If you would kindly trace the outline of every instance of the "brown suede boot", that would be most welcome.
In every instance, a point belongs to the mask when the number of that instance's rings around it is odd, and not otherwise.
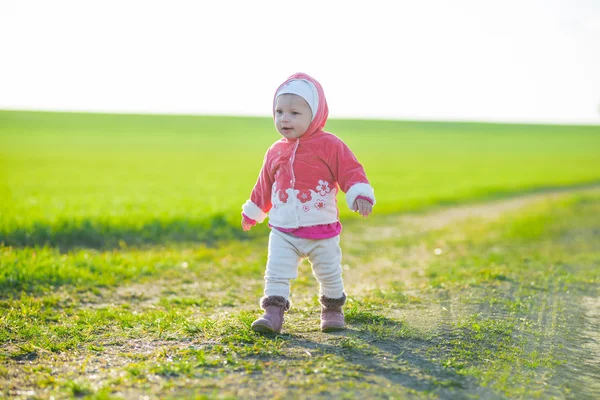
[[[290,309],[290,302],[281,296],[269,296],[261,298],[261,308],[266,311],[263,316],[253,322],[251,326],[253,331],[265,333],[280,333],[281,331],[284,319],[284,312]]]
[[[321,313],[321,330],[324,332],[332,332],[344,330],[345,328],[344,313],[343,315],[342,307],[345,303],[346,299],[346,295],[344,292],[341,298],[335,299],[328,298],[323,295],[319,298],[319,300],[322,306]]]

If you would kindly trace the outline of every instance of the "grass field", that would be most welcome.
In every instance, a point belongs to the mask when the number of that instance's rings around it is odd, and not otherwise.
[[[61,114],[0,111],[0,199],[0,241],[12,245],[41,245],[115,247],[120,242],[134,244],[189,240],[207,240],[239,238],[238,219],[241,206],[249,196],[266,150],[279,136],[268,118],[184,117],[180,116],[127,116],[80,114]],[[377,213],[392,213],[491,198],[550,187],[578,185],[600,181],[600,127],[577,127],[413,122],[333,120],[326,127],[348,143],[364,165],[378,196]],[[341,208],[344,218],[350,214],[343,203]]]
[[[64,114],[0,111],[0,398],[250,398],[549,398],[598,399],[600,392],[600,127],[373,121],[330,121],[327,127],[351,146],[366,168],[379,200],[373,216],[365,221],[342,208],[344,275],[349,301],[345,311],[349,329],[339,334],[323,334],[318,328],[317,286],[306,263],[293,283],[292,304],[282,335],[266,336],[253,333],[248,326],[260,313],[257,304],[262,291],[267,235],[266,226],[246,234],[238,227],[240,207],[249,195],[266,149],[278,137],[269,119],[253,118]]]

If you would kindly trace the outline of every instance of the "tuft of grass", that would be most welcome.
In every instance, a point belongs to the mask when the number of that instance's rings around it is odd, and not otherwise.
[[[345,309],[345,318],[347,322],[352,323],[365,323],[369,324],[380,323],[385,324],[388,319],[381,315],[379,315],[368,310],[363,307],[355,302],[350,302]]]
[[[71,392],[73,396],[78,397],[90,396],[94,392],[89,383],[84,381],[69,381],[66,386]]]

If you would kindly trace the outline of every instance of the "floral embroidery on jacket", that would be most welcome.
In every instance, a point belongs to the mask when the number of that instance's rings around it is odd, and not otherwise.
[[[310,210],[309,206],[308,205],[304,205],[303,207],[303,211],[305,212],[309,212]]]
[[[331,191],[331,188],[329,188],[329,183],[326,181],[320,180],[317,182],[320,184],[316,187],[316,191],[322,196],[324,196]]]
[[[289,196],[287,192],[283,190],[280,190],[278,194],[280,202],[286,203],[287,201]]]
[[[297,196],[298,199],[303,203],[305,203],[311,200],[312,199],[312,195],[309,189],[304,189],[306,190],[300,190]]]
[[[318,199],[315,203],[314,205],[317,210],[320,210],[324,208],[325,206],[325,201],[322,199]]]

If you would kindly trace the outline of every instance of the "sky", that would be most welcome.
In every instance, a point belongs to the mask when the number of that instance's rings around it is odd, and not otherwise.
[[[270,116],[273,96],[278,85],[294,72],[306,72],[321,82],[327,97],[331,118],[365,118],[570,123],[600,124],[600,0],[516,0],[324,1],[234,1],[32,0],[0,0],[0,109],[18,109],[145,113],[244,115]]]

